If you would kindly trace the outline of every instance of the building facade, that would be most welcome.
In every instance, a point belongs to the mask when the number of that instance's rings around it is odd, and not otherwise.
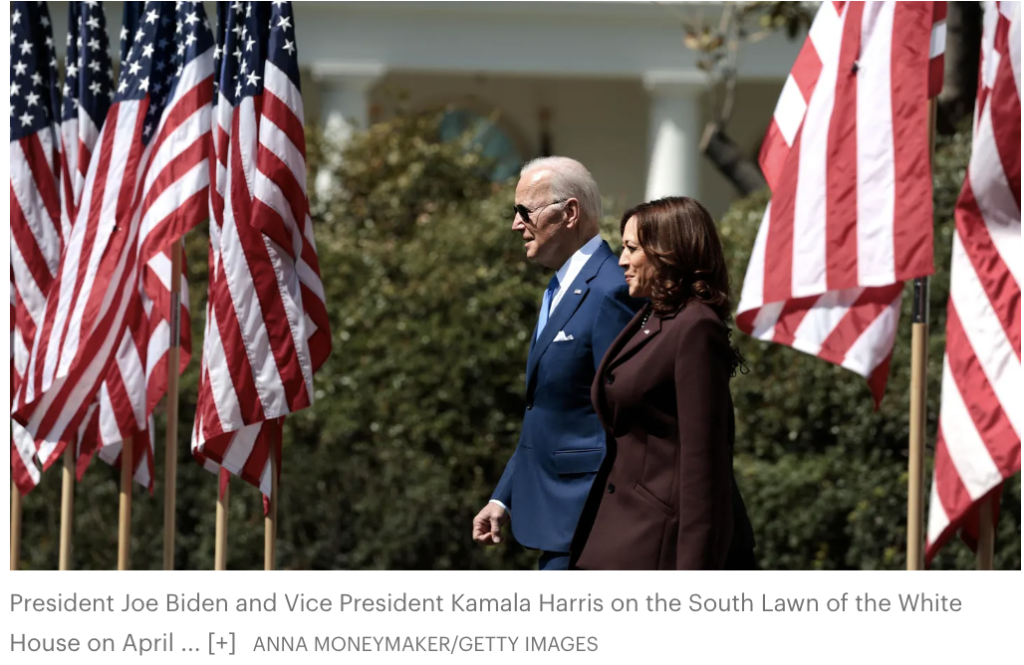
[[[307,122],[320,123],[336,134],[405,112],[443,111],[442,131],[453,135],[468,127],[478,127],[485,151],[499,160],[496,179],[514,175],[520,162],[548,153],[578,158],[593,172],[614,213],[643,200],[666,195],[691,195],[704,202],[715,216],[723,213],[737,192],[698,151],[710,115],[708,77],[698,66],[697,56],[685,47],[682,19],[716,21],[723,3],[581,2],[296,2],[296,35],[302,69]],[[756,156],[780,91],[801,44],[778,34],[742,48],[735,109],[727,131],[747,155]],[[62,48],[66,31],[67,3],[50,2],[56,40]],[[116,51],[122,3],[107,2],[111,47]],[[205,3],[211,21],[215,19],[215,3]]]

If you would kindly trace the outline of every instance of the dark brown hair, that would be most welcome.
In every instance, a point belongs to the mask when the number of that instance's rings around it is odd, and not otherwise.
[[[728,321],[731,315],[731,303],[728,273],[719,236],[710,214],[700,203],[690,197],[667,197],[638,205],[626,211],[621,219],[620,232],[624,230],[629,219],[637,217],[637,241],[654,269],[655,276],[650,300],[654,310],[660,312],[676,311],[692,300],[697,300],[711,307],[722,321]]]

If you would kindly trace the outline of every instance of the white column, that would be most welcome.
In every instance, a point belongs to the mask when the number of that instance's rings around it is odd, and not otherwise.
[[[644,85],[650,95],[648,159],[646,201],[669,196],[687,196],[699,198],[699,145],[701,134],[701,116],[700,98],[707,85],[707,79],[702,72],[646,72],[643,78]]]
[[[320,117],[325,133],[325,139],[332,143],[331,152],[337,154],[356,129],[366,129],[369,124],[369,94],[372,88],[386,72],[386,67],[378,63],[356,63],[316,61],[311,64],[311,76],[318,84],[321,101]],[[332,164],[328,163],[326,168],[316,175],[316,189],[321,196],[327,196],[332,185],[330,174]]]

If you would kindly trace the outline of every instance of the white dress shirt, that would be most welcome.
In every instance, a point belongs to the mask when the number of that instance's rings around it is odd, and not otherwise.
[[[570,257],[556,273],[559,286],[552,296],[549,308],[549,318],[572,283],[579,274],[586,263],[602,244],[602,239],[599,233],[593,237]],[[508,513],[511,511],[501,502],[492,498],[490,502],[498,505]]]

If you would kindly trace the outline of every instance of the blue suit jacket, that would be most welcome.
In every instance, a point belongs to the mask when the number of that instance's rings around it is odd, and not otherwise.
[[[606,241],[602,243],[564,293],[538,338],[535,329],[528,358],[526,380],[526,408],[520,440],[492,496],[509,508],[514,538],[528,548],[567,553],[594,478],[605,456],[606,434],[591,401],[591,385],[606,350],[644,302],[630,297],[623,272]],[[573,338],[569,341],[553,341],[560,331]]]

